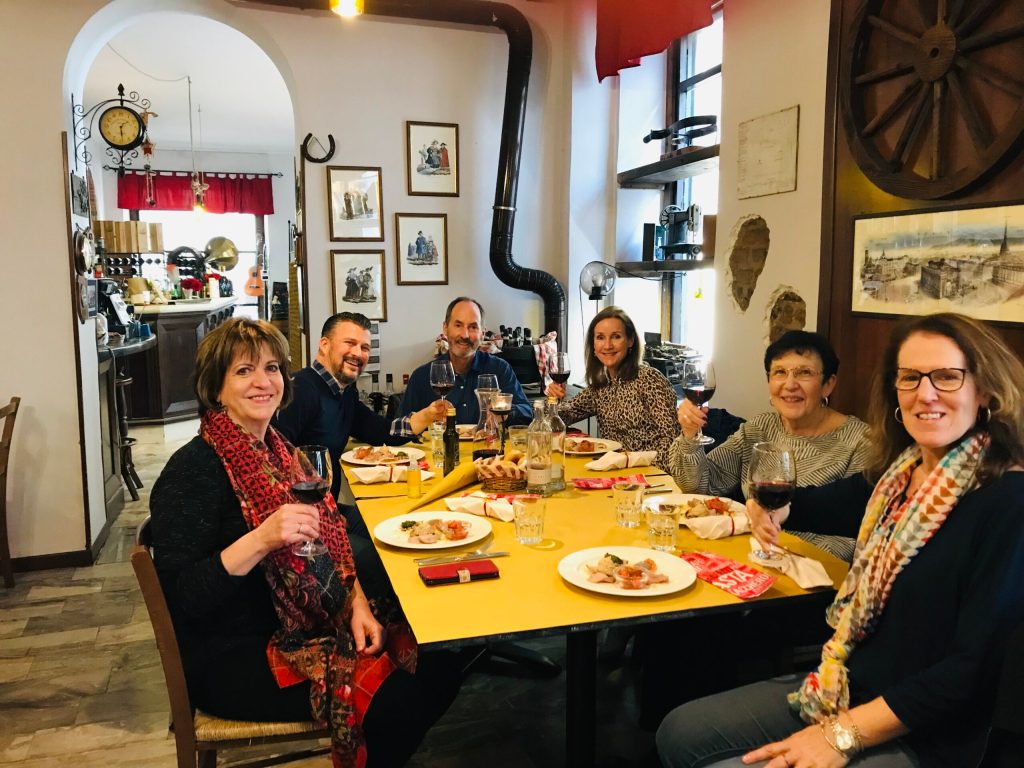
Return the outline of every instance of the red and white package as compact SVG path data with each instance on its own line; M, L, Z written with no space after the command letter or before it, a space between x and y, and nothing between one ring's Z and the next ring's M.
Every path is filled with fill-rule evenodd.
M680 556L696 569L698 578L743 599L752 599L764 593L775 582L775 577L751 566L716 554L705 552L691 552Z
M637 473L629 476L594 478L576 478L571 481L576 488L583 490L595 490L610 489L617 483L635 483L646 487L650 484L643 473Z

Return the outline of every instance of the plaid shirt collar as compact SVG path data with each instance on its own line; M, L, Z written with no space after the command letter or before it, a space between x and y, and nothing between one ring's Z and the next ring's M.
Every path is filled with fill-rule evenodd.
M311 366L316 373L326 382L328 387L334 396L340 398L344 392L344 387L331 372L324 367L319 361L315 359Z

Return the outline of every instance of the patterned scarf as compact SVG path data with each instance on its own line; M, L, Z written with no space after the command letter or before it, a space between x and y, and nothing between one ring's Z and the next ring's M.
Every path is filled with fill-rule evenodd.
M310 559L294 554L291 547L282 547L260 561L282 626L270 639L267 654L272 671L281 687L309 679L312 717L319 723L329 725L332 741L332 758L336 768L363 768L367 759L361 724L374 692L397 664L411 672L415 667L416 641L396 606L372 606L374 614L386 627L388 650L377 657L357 655L350 629L355 568L344 517L339 513L331 493L316 505L320 513L320 537L329 553ZM263 443L221 411L204 414L199 432L220 458L241 506L243 517L251 531L285 503L301 503L290 491L289 474L292 446L271 426Z
M977 433L964 439L948 452L915 492L905 502L903 498L914 469L921 461L921 450L915 445L908 447L892 464L877 484L868 502L857 540L853 564L826 617L835 634L823 645L820 667L808 675L800 689L788 695L789 705L808 723L818 722L849 708L848 670L846 664L855 647L872 633L887 603L894 581L899 574L942 525L961 497L977 486L977 471L990 442L988 434Z

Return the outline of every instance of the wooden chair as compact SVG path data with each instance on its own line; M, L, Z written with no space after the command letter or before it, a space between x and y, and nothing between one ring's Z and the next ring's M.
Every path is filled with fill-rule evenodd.
M171 710L171 729L175 738L178 768L215 768L218 749L235 748L319 739L328 736L328 731L312 722L246 722L221 719L194 709L190 702L180 653L169 612L150 551L149 517L138 528L137 543L129 556L141 589L154 631L164 673ZM326 753L329 747L315 747L240 763L232 762L232 768L254 768L292 761Z
M0 419L3 423L3 430L0 439L0 570L2 570L5 588L13 588L15 584L13 573L13 567L10 551L7 524L7 488L8 466L14 426L21 399L13 396L9 404L0 409Z

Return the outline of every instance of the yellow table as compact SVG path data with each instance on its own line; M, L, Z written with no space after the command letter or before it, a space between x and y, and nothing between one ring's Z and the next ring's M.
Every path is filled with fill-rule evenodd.
M425 555L423 551L398 548L374 541L418 642L428 647L451 647L471 643L558 634L567 634L567 759L570 765L593 765L596 662L596 633L601 628L674 619L706 612L731 610L780 599L821 599L821 590L809 593L778 572L775 584L759 599L746 602L700 580L682 592L656 597L621 597L594 593L564 582L556 571L559 561L568 554L590 547L647 546L646 528L624 529L615 524L610 490L581 491L571 487L548 499L543 542L527 547L515 542L513 525L489 517L494 533L482 542L442 551L453 554L471 550L491 539L491 550L511 552L509 557L494 558L500 572L499 579L427 588L420 579L414 559ZM406 498L404 482L365 486L348 476L369 531L385 519L409 512L417 501ZM700 540L686 528L680 528L677 544L682 549L710 551L747 563L749 535L717 540ZM566 471L568 478L611 476L644 472L652 483L666 484L665 493L679 490L670 476L654 467L594 473L584 468L587 458L568 457ZM846 564L799 539L784 534L784 545L796 552L810 555L822 562L837 588L846 572ZM447 511L442 499L423 504L417 509ZM444 481L439 477L423 485L425 495ZM462 443L463 464L467 464L473 444ZM474 483L448 495L480 489Z

